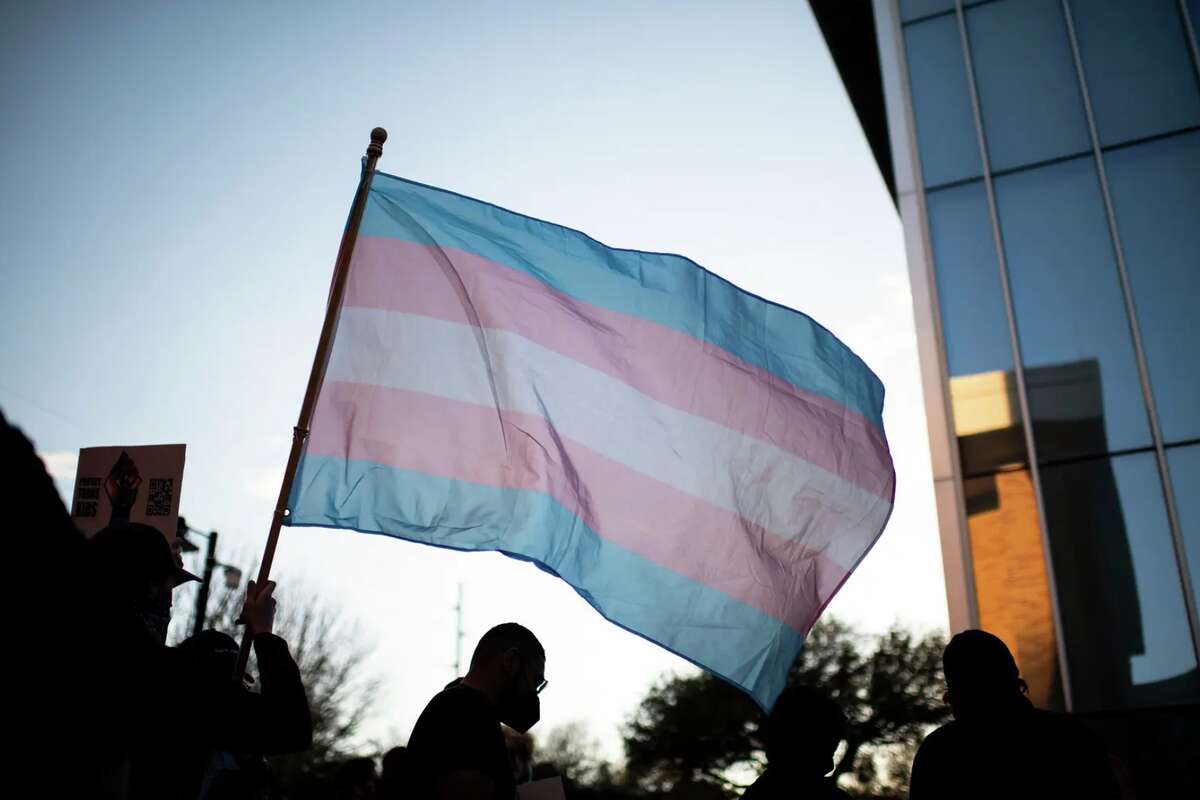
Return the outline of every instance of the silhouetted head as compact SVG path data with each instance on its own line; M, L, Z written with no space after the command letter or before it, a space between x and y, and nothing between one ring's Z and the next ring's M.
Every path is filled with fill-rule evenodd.
M766 733L766 747L768 766L774 771L792 772L805 777L821 777L833 769L833 756L845 734L846 718L837 703L821 693L804 686L794 686L785 689L776 702L767 720Z
M335 779L336 797L340 800L367 800L375 797L377 785L377 779L375 762L369 758L354 758L342 763L337 772Z
M406 747L398 746L392 748L385 753L381 761L381 796L388 800L399 796L409 779L407 773L408 757Z
M500 721L523 734L540 719L539 693L545 686L546 651L530 630L516 623L504 623L491 629L481 638L472 656L469 672L464 683L484 693L495 705Z
M944 650L943 667L947 685L947 698L957 719L971 719L1006 710L1014 706L1027 704L1024 695L1028 685L1020 678L1018 666L1007 646L996 636L984 630L965 630L954 636Z
M107 605L112 612L121 615L132 612L141 620L152 637L164 644L171 613L171 593L175 586L194 577L179 568L165 536L155 528L141 523L122 522L107 527L96 533L87 543L87 568L89 579L96 588L96 601Z
M239 647L237 641L227 634L209 628L179 643L178 649L194 659L201 674L210 686L228 685L232 680L239 654Z

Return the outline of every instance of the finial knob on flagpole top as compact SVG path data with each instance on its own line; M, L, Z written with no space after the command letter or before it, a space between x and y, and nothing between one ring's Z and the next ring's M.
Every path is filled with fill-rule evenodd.
M370 144L368 145L367 152L368 157L378 158L382 156L383 149L383 145L387 138L387 131L381 127L375 127L370 134Z

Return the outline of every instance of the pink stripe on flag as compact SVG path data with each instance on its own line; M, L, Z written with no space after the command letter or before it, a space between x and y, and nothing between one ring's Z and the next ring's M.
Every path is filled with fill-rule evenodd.
M605 539L665 567L759 609L805 634L849 570L820 553L768 532L727 511L635 471L557 433L545 419L533 415L484 407L416 392L354 383L328 382L323 386L308 446L309 454L364 461L487 486L537 491L549 495Z
M608 375L661 402L788 451L890 502L895 480L887 445L880 432L859 414L825 397L800 390L767 371L746 363L726 351L664 326L571 298L525 274L466 251L436 248L390 238L363 236L356 244L344 305L404 312L512 332Z

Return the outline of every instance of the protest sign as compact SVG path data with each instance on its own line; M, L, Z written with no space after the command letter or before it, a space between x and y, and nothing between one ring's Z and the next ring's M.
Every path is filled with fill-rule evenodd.
M147 524L161 531L170 543L175 539L185 455L185 444L81 448L72 500L71 518L79 530L88 538L104 527L119 522L134 522Z

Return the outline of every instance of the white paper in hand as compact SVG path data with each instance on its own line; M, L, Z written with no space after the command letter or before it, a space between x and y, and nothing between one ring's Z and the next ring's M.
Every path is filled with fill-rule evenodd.
M561 777L552 777L519 785L517 788L519 800L565 800L565 792Z

